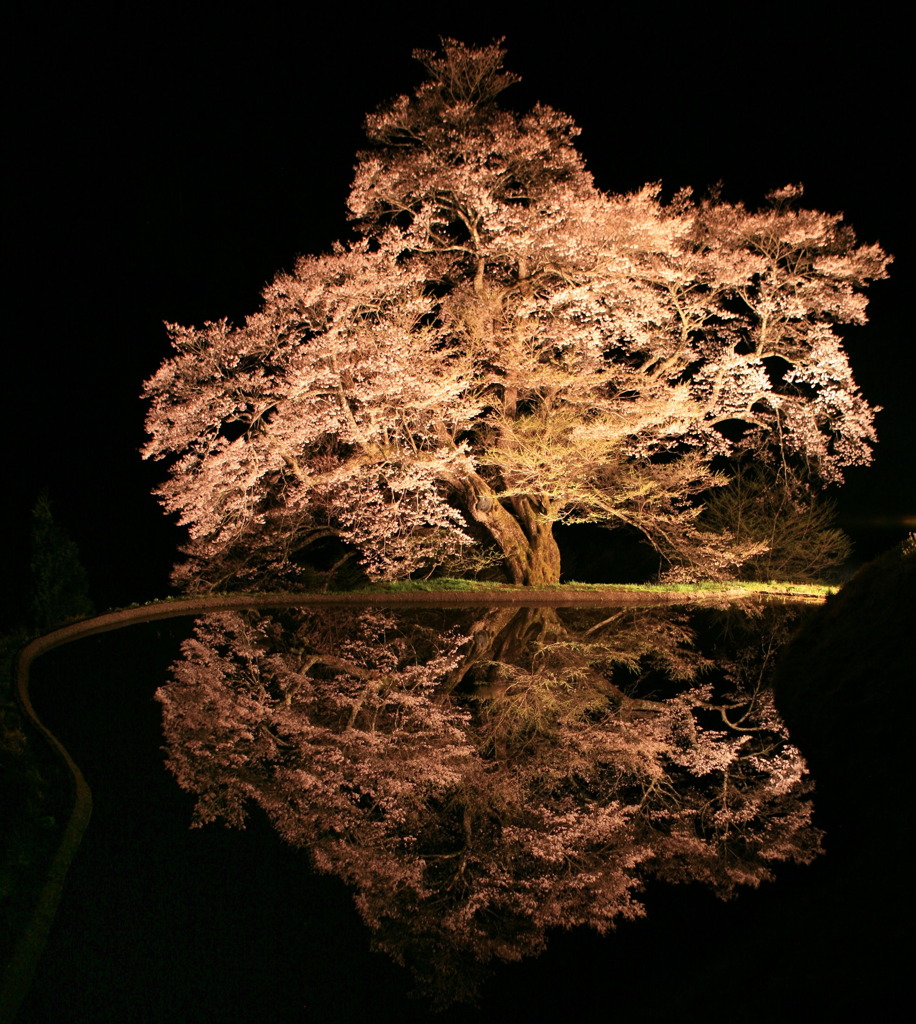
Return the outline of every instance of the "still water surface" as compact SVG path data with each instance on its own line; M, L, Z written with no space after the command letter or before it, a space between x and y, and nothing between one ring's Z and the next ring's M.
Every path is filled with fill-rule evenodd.
M799 929L813 927L807 894L825 877L803 756L790 741L766 687L768 672L803 607L755 609L594 608L590 609L308 610L232 614L139 627L85 640L47 655L34 668L33 693L39 712L72 752L93 789L96 807L23 1019L65 1021L429 1020L431 999L445 1005L443 1022L586 1008L612 993L616 1010L650 1020L754 987L759 995L804 988ZM478 1008L454 1002L477 990Z

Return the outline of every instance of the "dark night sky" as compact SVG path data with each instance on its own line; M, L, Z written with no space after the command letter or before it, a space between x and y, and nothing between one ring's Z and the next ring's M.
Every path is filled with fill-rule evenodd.
M229 15L227 9L139 4L111 10L38 8L13 41L8 207L13 267L7 307L4 388L8 501L15 522L7 582L15 585L29 509L40 487L48 486L59 518L79 543L102 606L161 595L176 537L148 493L158 471L139 462L143 409L138 390L169 351L162 321L195 322L254 311L262 285L300 252L322 251L347 233L344 204L365 112L420 80L411 49L435 46L440 33L478 44L505 35L509 67L524 77L505 99L520 109L541 101L571 113L583 129L581 144L601 188L623 192L660 178L667 189L724 182L726 197L755 203L771 188L802 180L811 206L845 213L863 241L879 241L896 256L891 279L872 288L872 324L847 334L854 371L868 399L887 408L878 420L881 442L875 467L852 473L840 506L864 556L874 554L903 537L902 518L916 514L908 415L913 406L914 350L903 330L912 273L911 186L903 180L908 121L902 32L878 2L845 21L832 5L802 5L806 13L776 5L720 18L712 7L671 18L654 6L640 12L608 4L598 16L565 18L563 4L538 20L528 4L506 12L448 17L429 7L331 5L320 15L308 4ZM866 530L868 516L894 525Z

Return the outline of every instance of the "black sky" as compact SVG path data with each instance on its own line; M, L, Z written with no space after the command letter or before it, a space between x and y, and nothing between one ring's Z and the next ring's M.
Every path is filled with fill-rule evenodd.
M916 514L910 428L916 366L904 322L912 272L911 193L903 151L909 136L904 35L883 4L872 4L845 19L833 5L772 6L723 14L693 5L674 18L661 9L607 6L585 18L578 5L554 5L549 16L536 16L530 5L450 16L429 5L290 5L230 14L228 7L139 5L34 10L10 45L12 75L7 210L12 266L6 322L4 393L12 549L7 583L16 581L28 510L41 486L49 488L58 516L81 546L101 605L123 603L165 593L168 564L178 538L148 493L158 473L139 461L143 413L139 387L169 352L162 322L242 317L256 308L262 284L302 252L322 251L346 235L345 202L365 112L420 81L411 51L447 35L478 44L505 35L509 67L524 77L506 99L523 110L539 100L570 113L582 127L581 146L601 188L622 192L659 179L668 191L688 184L701 191L721 180L727 197L757 203L770 188L804 181L810 206L845 213L863 241L879 241L896 256L891 279L872 289L872 323L846 335L856 378L869 400L886 408L878 420L881 440L874 468L852 472L840 506L865 558L903 537L903 517ZM891 525L870 529L868 517Z

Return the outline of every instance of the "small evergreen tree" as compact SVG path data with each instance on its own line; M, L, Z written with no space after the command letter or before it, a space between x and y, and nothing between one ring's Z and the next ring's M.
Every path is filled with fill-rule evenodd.
M45 490L39 496L32 510L30 558L30 577L29 626L38 633L45 632L67 619L89 616L95 611L89 595L89 581L76 545L54 519L48 494Z

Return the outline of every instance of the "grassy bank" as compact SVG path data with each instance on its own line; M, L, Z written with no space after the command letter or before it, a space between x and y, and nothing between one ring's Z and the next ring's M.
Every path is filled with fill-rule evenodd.
M733 581L672 584L599 584L571 582L534 588L497 583L458 579L440 579L401 581L373 584L358 590L365 593L427 593L460 591L476 593L491 592L507 592L524 593L527 588L542 591L554 591L566 595L577 592L614 594L636 592L682 594L686 596L697 594L728 594L738 592L823 598L837 591L837 587L824 584L809 583Z

